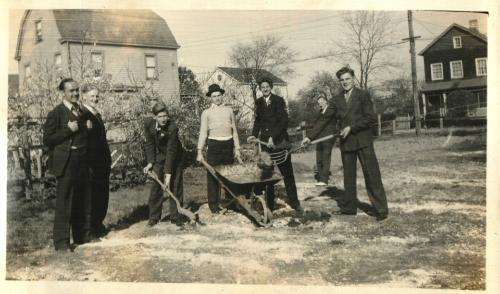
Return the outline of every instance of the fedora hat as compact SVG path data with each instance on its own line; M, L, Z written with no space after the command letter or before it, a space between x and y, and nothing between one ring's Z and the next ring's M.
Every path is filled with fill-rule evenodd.
M222 94L226 93L225 92L225 90L221 88L220 87L218 84L213 84L208 87L208 91L206 95L208 97L210 97L213 92L220 92Z

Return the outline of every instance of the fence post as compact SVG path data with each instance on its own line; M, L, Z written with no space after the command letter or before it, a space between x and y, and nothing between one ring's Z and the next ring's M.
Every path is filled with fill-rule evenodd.
M381 136L382 132L381 121L381 114L378 114L378 136Z
M396 120L392 120L392 128L393 136L395 134L396 128Z
M443 129L444 125L444 122L442 117L440 117L440 129Z

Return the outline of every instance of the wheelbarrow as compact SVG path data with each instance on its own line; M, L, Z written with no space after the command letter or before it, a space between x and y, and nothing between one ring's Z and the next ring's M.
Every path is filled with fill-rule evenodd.
M281 176L274 171L269 177L263 179L254 175L247 175L244 177L240 176L236 177L228 176L223 175L203 159L200 162L222 187L233 198L231 202L235 201L257 225L264 227L268 227L272 225L272 212L267 206L265 196L261 195L256 195L254 192L254 187L261 185L273 185L282 180ZM261 211L256 207L260 204Z

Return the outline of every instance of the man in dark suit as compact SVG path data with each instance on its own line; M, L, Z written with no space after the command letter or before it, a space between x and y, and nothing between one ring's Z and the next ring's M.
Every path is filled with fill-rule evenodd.
M63 79L59 85L59 90L63 92L63 102L50 111L43 127L43 142L49 149L49 169L57 178L55 215L53 233L53 240L56 251L70 251L70 228L71 228L74 244L82 244L89 241L90 223L90 209L89 172L87 157L88 127L90 123L87 114L79 103L79 92L78 85L73 79Z
M91 171L91 238L100 238L106 234L107 230L103 223L107 212L109 199L109 180L111 168L111 155L109 146L106 137L106 129L100 113L98 112L99 96L99 91L95 86L89 85L84 85L81 90L83 97L85 109L89 112L89 118L92 124L92 128L89 133L89 143L88 150L89 164Z
M358 203L356 187L356 173L357 159L359 159L363 172L368 195L373 207L374 214L378 220L383 220L387 218L388 214L388 208L385 190L381 178L380 171L373 144L373 140L377 121L372 102L368 93L359 89L354 86L354 71L349 68L345 67L337 71L336 75L339 80L344 91L340 95L336 97L336 102L340 104L345 111L342 116L342 128L341 135L343 139L341 145L341 152L344 171L345 202L340 214L356 214Z
M313 128L308 130L306 134L308 139L313 140L335 134L337 131L337 120L333 114L334 109L328 107L329 103L325 93L319 93L316 98L321 109L313 126ZM330 139L316 144L316 165L317 173L316 177L317 181L316 186L327 186L330 175L330 170L332 149L335 143L335 138Z
M182 147L178 137L178 129L174 122L169 118L166 105L162 102L157 102L153 108L154 119L146 119L144 132L146 141L145 145L146 153L147 165L144 169L144 174L152 169L160 179L164 179L164 182L173 193L182 205L183 197L183 177L182 154ZM160 221L163 201L163 191L159 183L153 182L151 188L149 200L149 220L147 225L151 227L155 225ZM179 225L186 220L181 217L177 210L175 201L169 197L170 215L171 222Z
M385 191L382 183L380 171L373 144L374 133L374 128L377 122L372 102L368 93L359 89L354 86L354 71L347 67L342 67L336 74L344 91L333 98L333 100L329 107L328 113L340 120L341 138L342 138L340 147L344 173L344 181L345 195L343 201L339 202L340 210L334 214L352 215L356 215L358 207L368 214L375 216L377 220L383 220L387 218L388 214L388 209ZM357 179L356 172L358 158L359 158L365 179L365 182L368 194L372 206L358 201L357 196L356 183ZM302 142L306 144L311 140L307 139ZM326 120L321 123L328 123Z
M247 140L249 142L255 142L257 137L262 141L268 143L263 147L263 151L271 153L279 152L286 148L289 148L289 137L287 132L288 122L288 116L285 102L283 98L272 93L273 83L271 79L267 78L263 78L258 82L259 88L263 95L256 100L256 113L252 134ZM290 153L283 162L277 165L284 178L285 187L290 206L300 214L303 210L298 199L292 163ZM267 205L272 211L274 208L274 200L275 194L273 185L266 186L266 199Z

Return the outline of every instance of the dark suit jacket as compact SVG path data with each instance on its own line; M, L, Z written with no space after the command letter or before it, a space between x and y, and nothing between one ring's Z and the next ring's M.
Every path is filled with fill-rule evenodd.
M57 177L64 175L65 166L69 158L71 147L73 140L76 136L80 136L80 141L87 143L88 131L86 125L86 121L88 118L88 112L83 111L82 115L80 117L76 117L62 102L49 112L43 128L43 144L49 148L49 160L48 165L50 171ZM77 132L73 133L67 125L70 120L72 121L77 120L79 129Z
M358 88L354 87L350 96L349 103L346 103L343 92L341 93L334 98L336 103L340 109L343 109L340 122L342 128L349 126L351 127L350 133L345 139L341 141L341 151L354 151L369 146L373 141L377 121L372 102L368 93Z
M100 115L99 114L95 115L88 110L89 114L89 118L91 121L93 126L91 130L89 130L89 143L88 150L89 164L91 168L100 170L109 169L111 165L111 158L110 149L106 137L106 131L104 123Z
M275 145L282 143L284 141L289 143L289 137L287 132L288 122L288 115L286 111L286 105L284 99L278 95L271 94L270 99L270 104L266 105L264 97L261 97L256 100L256 115L252 132L253 136L257 137L266 142L267 142L271 136Z
M335 134L338 130L338 117L337 108L334 103L329 103L328 107L324 113L319 112L316 120L313 125L312 129L307 130L306 134L309 139L313 140L330 135Z
M178 129L174 122L170 120L168 121L166 126L163 127L161 131L156 131L156 120L152 119L147 119L145 123L145 128L144 132L146 141L145 145L147 162L153 164L164 163L164 173L172 174L174 171L176 166L181 163L182 153L182 147L178 137Z

